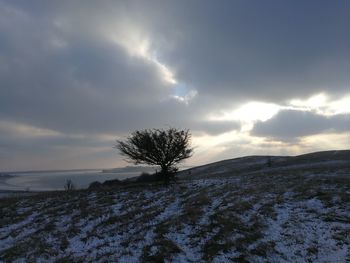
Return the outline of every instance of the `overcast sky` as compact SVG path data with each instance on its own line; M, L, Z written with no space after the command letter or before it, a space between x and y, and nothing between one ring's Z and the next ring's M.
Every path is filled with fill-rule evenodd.
M201 1L162 1L70 1L0 0L0 170L60 169L81 168L106 168L126 165L113 147L115 139L122 139L135 129L172 127L190 129L196 154L186 164L195 165L239 156L259 154L293 155L312 151L350 148L350 15L350 1L336 1Z

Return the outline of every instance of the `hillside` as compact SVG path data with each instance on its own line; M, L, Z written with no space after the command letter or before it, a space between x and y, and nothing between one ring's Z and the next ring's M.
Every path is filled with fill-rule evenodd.
M330 151L292 157L270 157L272 163L267 165L268 156L252 156L223 161L182 171L178 183L168 188L161 185L149 185L130 187L122 187L97 191L55 192L15 198L2 198L0 204L0 261L13 262L33 261L40 262L213 262L344 262L350 261L350 151Z
M192 168L179 173L180 178L188 178L194 179L205 178L221 178L242 175L267 173L288 173L292 172L301 173L321 170L323 174L325 169L331 173L333 171L346 170L346 171L350 170L350 150L340 150L336 151L328 151L305 154L297 156L250 156L226 160ZM268 164L270 161L270 167Z

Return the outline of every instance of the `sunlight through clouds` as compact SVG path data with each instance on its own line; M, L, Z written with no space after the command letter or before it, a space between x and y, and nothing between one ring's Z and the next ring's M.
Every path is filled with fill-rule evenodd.
M339 114L350 113L350 95L347 95L340 99L335 101L330 102L328 106L329 108L333 113L334 114Z
M293 99L290 101L290 105L300 107L307 107L313 109L322 107L326 105L328 99L326 95L324 93L320 93L311 97L306 100L297 99Z
M130 24L128 24L117 32L107 34L112 41L114 43L124 48L128 53L132 57L139 57L145 60L153 65L159 72L166 85L171 87L173 89L173 93L170 97L182 103L187 104L197 95L198 91L194 89L188 89L184 83L181 83L176 79L175 74L167 65L159 60L157 55L157 51L152 48L152 42L149 37L146 36L146 34L142 34L140 30ZM182 90L181 95L178 92L180 86Z
M344 96L343 98L336 100L330 100L330 97L324 93L320 93L303 100L304 99L294 99L290 100L289 105L287 108L292 109L307 111L313 111L319 114L329 116L339 114L344 114L350 112L350 95Z
M0 133L7 133L12 135L13 136L28 138L35 137L55 137L60 136L63 134L59 132L54 130L42 128L37 127L20 123L5 121L1 121L0 119Z
M236 120L240 121L244 123L252 123L255 121L265 121L269 119L279 112L281 106L276 104L260 102L249 102L233 110L223 111L219 114L211 115L210 114L209 119L214 120Z
M321 151L330 149L335 149L335 150L344 148L344 145L349 145L350 133L343 133L339 134L335 133L323 133L325 134L320 134L308 136L301 139L300 143L303 147L304 149L308 149L308 151Z
M177 79L176 81L175 75L166 65L159 61L157 56L157 52L151 49L151 42L149 38L143 35L140 31L133 28L123 30L125 31L121 33L114 33L109 36L113 42L121 46L126 49L130 56L135 56L140 57L144 59L152 64L158 69L162 76L165 82L170 85L174 85L177 84ZM127 27L131 27L130 25Z

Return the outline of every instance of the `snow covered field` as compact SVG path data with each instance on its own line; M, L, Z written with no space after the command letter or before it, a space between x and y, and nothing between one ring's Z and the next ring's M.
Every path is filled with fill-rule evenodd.
M234 176L222 179L211 179L183 180L168 188L159 185L96 191L56 192L22 197L1 199L0 236L0 259L7 262L22 262L26 261L45 262L195 262L348 262L350 258L350 178L348 170L334 172L326 171L324 173L292 172L288 174L266 173Z

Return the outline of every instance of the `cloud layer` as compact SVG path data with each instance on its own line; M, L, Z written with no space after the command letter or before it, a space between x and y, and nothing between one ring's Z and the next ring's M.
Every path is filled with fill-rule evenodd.
M293 142L295 139L307 136L324 133L341 133L350 131L350 114L346 114L330 116L326 116L307 111L289 110L283 110L270 119L264 122L257 122L252 131L252 135L267 137L276 140L280 140L289 142Z
M64 160L57 167L53 163L68 151L94 156L97 150L104 152L92 162L93 157L78 158L76 164L68 163L67 168L90 165L114 166L111 161L109 145L113 143L112 136L121 137L136 129L171 126L191 129L195 136L208 136L206 140L214 140L223 134L240 134L245 128L240 126L245 121L237 117L216 120L210 117L233 111L245 104L254 101L284 105L293 98L304 99L323 92L335 100L349 94L350 36L347 32L350 19L347 13L350 3L343 1L332 2L324 1L295 2L261 1L223 1L219 3L208 1L80 1L60 1L56 2L16 0L12 1L0 0L0 136L2 160L9 160L14 157L16 161L9 165L7 161L0 161L0 168L13 169L37 167L56 168L64 166ZM302 136L329 131L344 132L349 130L347 116L326 117L308 112L282 111L270 120L256 123L251 135L289 141ZM39 156L36 161L24 161L29 153ZM40 155L51 160L40 163ZM246 119L255 120L251 111ZM293 120L293 124L283 122L287 118ZM237 139L225 137L226 142ZM199 148L208 143L202 141ZM252 143L252 138L244 138Z

